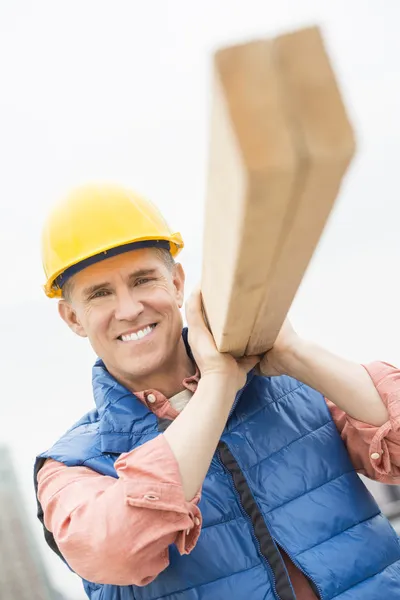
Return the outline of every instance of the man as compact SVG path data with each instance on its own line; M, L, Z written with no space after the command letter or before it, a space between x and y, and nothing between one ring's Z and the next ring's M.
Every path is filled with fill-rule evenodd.
M172 233L155 207L126 189L102 186L81 187L56 208L50 216L43 234L43 261L47 278L46 295L59 298L59 314L78 336L87 337L99 358L92 373L96 407L36 460L35 477L40 518L50 547L82 578L87 595L94 600L214 599L250 600L371 600L400 598L400 546L398 537L357 475L357 471L387 483L400 482L400 371L384 362L364 367L340 358L298 337L287 321L273 347L262 360L255 356L238 360L218 352L202 317L200 292L195 290L186 307L188 330L182 331L181 309L184 296L184 271L173 259L184 244L179 234Z

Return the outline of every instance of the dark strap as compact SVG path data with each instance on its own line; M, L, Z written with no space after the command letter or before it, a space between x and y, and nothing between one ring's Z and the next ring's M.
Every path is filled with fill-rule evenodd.
M53 535L46 527L44 523L44 516L43 509L40 502L38 498L38 474L47 459L45 458L37 458L34 469L34 483L37 506L37 516L43 527L45 539L50 548L67 564L57 545Z
M253 526L255 536L258 542L261 553L272 572L275 582L276 592L279 600L296 600L294 592L282 557L270 533L267 525L253 496L243 473L230 450L225 442L219 441L218 448L222 462L233 478L234 485L239 495L241 506L250 519Z

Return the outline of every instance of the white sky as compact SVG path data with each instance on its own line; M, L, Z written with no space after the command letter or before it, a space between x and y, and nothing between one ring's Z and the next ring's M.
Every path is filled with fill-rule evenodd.
M203 207L206 185L210 58L214 48L311 24L321 25L358 138L359 150L344 185L335 210L291 312L292 320L300 333L347 357L362 361L381 359L400 365L398 304L400 299L398 268L400 253L399 244L400 66L399 1L374 2L365 0L279 0L220 0L197 2L185 0L108 1L98 0L18 0L0 2L0 257L2 284L0 303L1 367L0 440L10 445L18 468L22 491L43 553L58 588L76 598L84 598L80 582L45 548L36 519L31 470L35 454L50 445L68 427L92 406L90 375L93 355L86 342L70 333L56 315L56 303L46 299L40 287L43 282L39 248L41 224L49 206L67 189L87 180L115 181L132 187L156 201L174 228L181 230L187 245L181 260L187 270L189 289L200 277Z

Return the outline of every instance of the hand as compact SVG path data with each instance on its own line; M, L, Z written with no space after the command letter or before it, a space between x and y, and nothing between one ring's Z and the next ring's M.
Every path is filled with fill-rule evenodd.
M256 356L237 359L227 353L220 353L217 349L213 338L205 323L202 310L202 301L200 289L195 289L186 303L186 314L188 325L188 336L191 349L197 365L203 377L209 374L218 374L227 377L230 382L233 382L237 390L241 389L245 384L248 372L259 362L260 357Z
M288 319L286 319L283 325L271 350L268 351L263 357L259 365L259 372L265 376L277 376L285 374L288 374L288 365L296 350L301 345L301 339L296 333Z

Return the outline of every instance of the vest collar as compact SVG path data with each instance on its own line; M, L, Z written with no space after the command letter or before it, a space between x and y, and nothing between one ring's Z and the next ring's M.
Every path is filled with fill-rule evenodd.
M99 416L99 430L101 442L101 452L106 453L112 453L119 454L123 452L128 452L134 447L155 436L159 433L159 427L158 418L131 392L114 378L107 370L102 360L98 358L92 370L92 380L94 397ZM230 413L231 416L244 390L254 375L254 371L249 373L245 387L238 393ZM186 327L182 334L188 356L194 360L188 341L188 332Z
M99 358L92 369L92 381L94 398L99 416L99 430L101 442L101 452L106 453L114 453L118 454L129 451L135 446L141 444L141 438L150 436L154 437L158 432L158 420L155 414L150 410L131 392L114 378L108 371L103 361ZM193 360L193 356L189 346L187 327L181 332L188 356Z

